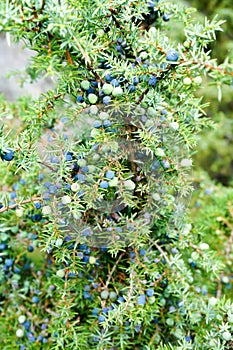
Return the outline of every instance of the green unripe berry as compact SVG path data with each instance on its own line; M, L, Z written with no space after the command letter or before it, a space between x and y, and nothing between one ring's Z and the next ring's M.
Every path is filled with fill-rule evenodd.
M65 275L65 271L62 269L61 269L57 271L56 274L58 277L63 278Z
M148 104L146 102L142 101L141 104L142 107L144 108L148 108Z
M217 298L213 297L212 296L209 300L209 305L212 306L212 307L216 305L218 301Z
M43 215L47 215L51 214L52 211L50 206L44 206L42 209L42 211Z
M96 105L92 105L90 108L90 114L95 115L98 113L98 107Z
M101 293L101 299L102 299L106 300L109 296L109 292L107 290L103 290Z
M208 250L209 249L209 245L206 243L202 242L202 244L201 242L199 246L201 250Z
M165 153L163 149L158 147L155 151L155 155L160 157L164 157L165 155Z
M96 137L102 132L98 129L96 128L95 128L91 130L91 137L95 138Z
M80 220L82 217L82 213L80 212L75 213L74 211L73 216L73 218L76 220Z
M110 119L109 118L109 114L106 112L101 112L99 115L99 119L102 120Z
M180 164L182 167L188 167L192 166L192 160L185 158L183 159L182 160Z
M86 80L82 81L80 85L83 90L88 90L90 87L90 82Z
M154 341L157 345L161 340L161 338L159 334L156 334L154 338Z
M183 84L187 86L191 85L192 84L192 80L188 77L185 77L183 80Z
M155 110L153 107L148 107L147 112L148 116L153 117L155 117L157 114L156 108Z
M59 238L55 241L57 242L54 244L58 247L61 247L63 243L63 239Z
M94 94L92 93L88 95L88 99L91 104L93 104L97 103L98 99L98 97Z
M18 217L22 217L24 215L24 211L23 208L18 208L14 211L16 212L16 216Z
M79 184L75 182L75 184L74 182L71 186L71 190L74 192L76 192L80 189L80 185Z
M97 32L97 37L100 37L104 35L105 33L103 29L99 29Z
M24 315L20 315L18 318L18 322L21 324L25 322L26 320L26 316Z
M66 195L62 197L61 200L62 204L66 205L67 204L71 203L71 197L67 195Z
M194 78L193 81L194 85L199 86L202 84L202 77L200 76L198 76Z
M124 183L124 187L128 190L134 190L136 186L134 182L131 180L126 180Z
M154 193L153 195L152 193L152 198L157 201L159 201L161 198L159 193Z
M110 151L111 150L111 146L106 144L104 144L101 149L102 153L106 153Z
M200 256L198 252L192 252L191 257L191 259L195 261L199 259Z
M148 298L148 303L150 304L154 304L155 300L156 300L155 297L156 296L152 296Z
M24 335L24 330L22 329L17 329L16 334L17 337L22 338Z
M115 292L111 291L109 295L109 297L111 300L115 300L117 298L117 294Z
M112 94L115 98L116 97L123 95L123 91L121 87L116 87L114 88L113 89Z
M78 165L78 166L82 167L86 166L87 163L85 159L78 159L77 163Z
M140 53L139 57L143 60L147 59L148 57L148 53L145 51L144 51Z
M148 29L148 34L151 36L156 35L157 31L155 27L150 27L149 31Z
M114 88L113 87L111 84L104 84L102 89L105 95L110 95L112 92Z
M95 173L96 171L96 167L93 165L88 165L89 173Z
M91 264L95 264L96 262L96 258L94 256L90 256L89 259L89 263Z
M161 298L159 302L161 306L165 306L166 305L166 301L163 297L162 300Z
M176 122L171 122L169 125L169 126L172 130L177 131L179 128L179 124Z
M174 324L174 320L170 318L169 317L166 321L166 322L169 326L173 326Z
M100 155L96 153L96 154L93 155L92 160L95 162L99 161L100 157Z
M188 41L186 41L183 43L184 47L189 48L190 46L190 42Z
M174 336L179 339L181 339L183 337L183 333L181 329L176 329L174 333Z
M113 179L109 181L109 186L112 187L116 187L118 183L118 178L117 177L113 178Z
M111 142L111 151L113 152L117 152L119 148L119 146L118 142Z
M222 336L225 341L228 341L232 339L231 333L228 331L224 331L226 332L223 332Z
M229 283L229 279L228 276L223 276L222 278L222 282L226 284Z

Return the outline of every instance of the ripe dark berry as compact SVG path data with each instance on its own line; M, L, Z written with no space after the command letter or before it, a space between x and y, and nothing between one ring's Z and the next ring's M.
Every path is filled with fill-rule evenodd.
M77 96L76 101L79 103L83 103L84 101L84 100L83 96L79 95L81 96Z
M105 189L107 189L109 187L109 183L106 181L101 181L100 184L100 188Z
M49 193L52 194L56 194L57 192L57 187L55 185L51 185L49 188Z
M112 124L113 123L109 120L107 119L103 121L103 126L106 127L110 127Z
M169 61L177 61L179 56L178 57L178 52L176 50L172 49L173 50L169 50L166 55L166 59Z
M83 166L82 168L81 166L81 170L83 173L87 173L89 170L88 166Z
M78 175L75 175L74 179L77 180L81 181L81 182L85 181L86 178L85 175L81 174L76 174Z
M5 265L8 267L12 267L14 263L15 262L11 259L9 258L5 260Z
M152 1L148 1L147 6L150 8L154 8L155 7L155 3Z
M125 301L124 297L119 297L117 300L120 302L125 302Z
M151 86L155 86L157 82L157 78L154 76L150 77L150 78L148 82L148 85Z
M103 125L102 124L100 120L95 120L93 124L93 127L95 128L99 128Z
M30 247L29 245L27 249L28 251L29 252L33 252L34 251L34 247L30 245Z
M129 88L128 86L129 93L132 93L136 91L136 87L133 85L129 85Z
M32 303L38 303L39 302L39 298L37 296L33 296L32 299Z
M119 52L123 51L122 50L122 46L121 45L117 45L116 47L116 51Z
M146 250L145 249L141 249L139 252L139 253L141 256L145 256L146 254Z
M65 160L68 161L72 161L73 159L73 153L68 151L65 156Z
M95 90L91 87L87 90L87 94L94 94L95 92Z
M5 250L7 246L6 245L5 243L1 243L0 245L0 249L1 251Z
M94 308L92 311L92 315L95 316L97 316L99 312L99 309L98 308Z
M40 209L41 207L41 203L40 202L36 202L35 204L34 202L34 205L36 209Z
M135 76L133 79L134 86L135 84L136 86L139 82L139 78Z
M111 98L109 96L105 96L103 99L103 103L106 105L110 103L111 102Z
M110 170L108 170L105 175L107 177L105 178L112 179L113 179L115 175L115 172Z
M3 153L1 153L1 159L6 161L10 161L13 160L14 156L14 151L10 149L8 149Z
M111 79L111 85L114 87L118 87L119 85L119 81L117 79L113 79L112 81Z
M137 303L139 305L143 305L141 306L145 305L146 299L146 298L145 294L142 294L138 296Z
M150 297L154 295L154 289L150 288L148 289L147 289L146 293L148 297Z
M105 317L102 315L101 314L98 318L98 321L102 323L103 322L105 321Z
M163 21L165 21L166 22L170 20L169 15L165 13L162 17Z
M98 82L96 81L91 81L91 85L94 87L98 87Z
M106 82L110 82L113 78L110 74L107 74L105 77Z
M42 215L40 214L35 214L31 216L31 220L34 222L38 222L42 220Z

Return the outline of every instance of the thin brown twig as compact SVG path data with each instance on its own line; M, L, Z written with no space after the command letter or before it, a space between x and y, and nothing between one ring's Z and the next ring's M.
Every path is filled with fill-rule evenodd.
M157 249L165 259L168 264L169 266L170 264L170 262L168 258L167 253L165 253L161 247L155 242L152 242L152 243Z
M108 278L105 285L105 288L107 288L111 280L112 276L115 271L118 264L124 255L126 253L125 252L121 253L121 254L114 265L108 276Z
M43 165L47 167L54 172L57 172L57 169L56 169L47 163L43 162L44 161L39 161L38 163Z
M24 204L27 204L33 202L42 201L41 197L34 197L36 198L25 199L27 200L22 200L21 202L10 205L7 206L0 209L0 213L2 213L11 209L13 209Z

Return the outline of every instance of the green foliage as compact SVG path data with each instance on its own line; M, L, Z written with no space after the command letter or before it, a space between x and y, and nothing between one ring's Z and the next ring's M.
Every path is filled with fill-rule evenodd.
M218 124L215 130L207 133L203 133L199 142L199 151L196 158L197 165L201 166L212 178L220 182L226 186L230 186L232 179L232 159L231 155L232 143L232 101L233 93L232 86L228 87L224 87L221 94L222 98L221 104L218 103L216 89L209 84L206 84L205 88L199 93L204 97L204 101L209 101L210 105L208 109L208 116L215 120ZM214 56L217 58L218 62L223 62L227 55L232 61L232 23L233 13L231 1L226 0L218 1L201 1L190 0L189 3L199 9L198 18L200 21L204 21L204 16L207 14L209 18L213 18L216 15L225 20L223 27L224 31L217 34L217 41L211 43L210 47L213 51ZM201 153L203 157L199 157Z
M209 79L217 90L220 100L222 87L231 85L233 68L227 59L219 65L208 49L224 22L215 18L201 23L196 22L193 10L183 5L162 0L150 7L143 1L19 1L3 1L0 6L0 27L10 40L23 40L26 46L37 53L25 70L32 80L49 75L54 78L55 88L35 100L25 98L10 104L1 97L1 168L1 240L0 273L1 317L7 316L7 326L1 326L2 349L40 349L198 349L225 349L231 345L233 304L218 294L224 277L230 278L230 270L225 268L224 248L220 257L215 256L216 246L209 243L208 236L213 224L215 208L218 198L210 202L211 208L192 224L185 211L192 191L191 171L192 159L200 132L214 124L205 113L207 105L197 95L203 80ZM223 223L230 214L219 207ZM182 33L176 36L170 32L174 24ZM224 234L229 235L228 229L217 237L223 247ZM9 149L14 151L13 161L5 158ZM169 22L161 19L166 12L171 17ZM202 226L207 216L211 224ZM202 289L204 281L209 290Z

